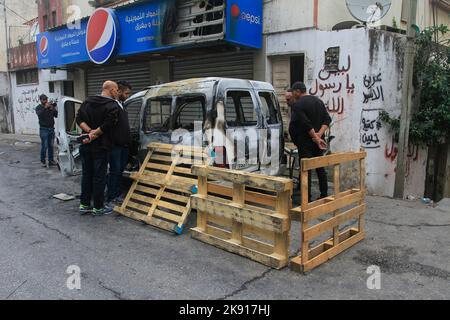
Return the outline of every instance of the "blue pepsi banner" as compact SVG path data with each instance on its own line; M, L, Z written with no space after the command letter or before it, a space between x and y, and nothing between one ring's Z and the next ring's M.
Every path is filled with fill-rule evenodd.
M176 16L176 0L157 0L117 10L105 8L98 8L89 19L84 19L77 25L69 25L62 29L39 34L37 40L38 62L39 68L49 68L91 61L97 64L105 63L115 56L123 56L173 48L174 46L166 43L166 32L164 28L165 22L168 17ZM262 0L253 1L243 0L228 0L226 7L226 40L239 45L256 48L261 48L262 42Z
M258 49L262 48L263 20L263 0L228 0L227 3L226 15L227 19L226 28L226 40L229 42Z

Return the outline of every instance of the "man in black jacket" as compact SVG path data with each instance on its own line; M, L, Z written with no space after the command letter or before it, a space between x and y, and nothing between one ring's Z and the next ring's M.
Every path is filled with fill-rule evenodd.
M323 137L326 131L329 127L332 120L324 104L319 98L306 94L306 87L304 83L300 82L296 82L292 87L295 103L292 109L292 116L289 131L292 139L299 151L299 159L310 158L323 156L324 150L328 149ZM319 180L320 190L321 194L320 198L324 198L328 196L328 187L327 174L324 168L320 168L316 170ZM309 172L309 200L311 203L311 175Z
M117 124L119 108L117 100L118 96L118 87L116 83L112 81L105 81L101 96L97 96L89 97L81 106L76 119L85 136L84 143L80 148L80 153L82 160L82 181L80 203L80 211L82 214L91 212L95 215L104 215L112 213L112 208L106 207L104 203L104 194L106 183L106 179L108 160L108 153L112 150L113 144L113 132ZM92 198L94 203L94 208L90 207Z
M58 117L58 112L54 104L49 103L47 95L42 94L40 97L40 104L36 108L36 113L39 119L40 133L41 143L41 162L44 167L48 166L46 162L47 151L48 153L49 166L53 166L57 165L54 159L54 150L55 128L54 130L55 123L54 119Z
M119 92L119 102L118 123L113 132L113 146L109 156L109 172L107 184L108 188L107 202L113 204L121 204L122 201L121 194L122 176L128 162L129 152L129 147L131 143L131 132L129 122L128 113L123 104L130 96L132 88L130 84L125 81L117 81Z

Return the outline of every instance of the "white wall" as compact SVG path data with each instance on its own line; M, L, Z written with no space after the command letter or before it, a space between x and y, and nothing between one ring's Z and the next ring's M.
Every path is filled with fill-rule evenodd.
M12 45L17 42L16 36L23 32L19 32L24 29L29 31L29 28L23 28L25 21L22 17L28 20L30 20L37 17L37 5L34 0L32 1L28 1L6 0L6 6L20 15L21 17L7 10L7 18L8 26L11 26ZM4 19L5 19L3 6L1 4L0 9L0 72L7 71L6 47L5 30ZM3 0L1 1L3 4Z
M46 94L51 99L60 99L62 91L60 82L55 82L55 93L49 93L49 83L42 80L44 77L42 73L44 71L39 71L39 83L35 84L19 85L16 84L16 74L11 72L12 92L12 98L15 127L15 134L39 134L39 127L38 118L35 112L35 108L39 103L39 95Z
M267 36L267 56L301 53L305 53L306 59L305 74L307 87L311 90L310 94L317 94L327 105L333 118L332 134L337 137L332 144L333 151L357 151L365 146L368 153L367 164L367 187L370 194L393 196L396 164L398 151L397 145L392 146L392 135L384 123L377 123L380 111L385 110L397 117L401 112L401 97L404 38L396 34L372 30L356 29L336 32L309 30L271 35ZM407 182L409 193L423 194L425 177L423 164L426 159L426 153L420 151L417 160L412 161L411 168L414 172L413 180ZM340 64L341 72L331 75L323 71L326 49L336 46L340 46ZM376 93L373 98L364 99L372 90ZM336 87L333 89L323 90L317 89L329 85Z

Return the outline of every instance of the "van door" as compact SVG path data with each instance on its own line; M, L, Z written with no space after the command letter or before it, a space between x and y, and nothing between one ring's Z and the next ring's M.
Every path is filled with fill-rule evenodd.
M225 119L227 140L226 153L227 162L231 169L237 170L256 171L259 169L259 146L260 134L258 129L263 129L259 106L257 102L257 99L252 90L242 89L230 89L226 91L225 107Z
M263 174L272 175L279 175L284 169L283 163L284 153L283 123L279 103L274 92L272 91L257 91L257 94L261 108L261 111L267 131L267 139L261 139L262 143L260 144L261 152L261 165L260 170Z
M56 140L57 138L58 154L58 161L61 173L65 176L70 175L76 175L81 173L81 160L79 150L80 145L77 140L81 133L81 129L76 125L76 116L82 102L73 98L63 97L61 101L58 105L58 130Z

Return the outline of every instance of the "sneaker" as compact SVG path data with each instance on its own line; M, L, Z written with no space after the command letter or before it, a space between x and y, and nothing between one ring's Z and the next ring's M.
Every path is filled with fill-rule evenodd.
M49 166L57 166L58 165L57 162L53 161L49 161Z
M88 214L93 212L93 208L89 206L80 205L80 210L79 208L80 214L84 215L87 214Z
M100 209L96 209L94 208L92 213L94 216L98 216L109 215L113 213L113 209L107 206L103 207L105 208Z
M118 197L113 201L118 205L122 205L125 200L126 199L122 196L120 196Z
M42 167L45 167L46 169L47 165L46 161L41 161Z

